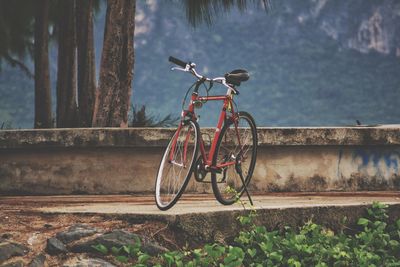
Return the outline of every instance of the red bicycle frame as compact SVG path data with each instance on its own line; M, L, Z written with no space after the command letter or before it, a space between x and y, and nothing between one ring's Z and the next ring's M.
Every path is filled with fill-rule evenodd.
M187 147L190 137L190 130L185 138L184 151L184 158L182 163L175 162L174 157L176 145L180 131L182 127L186 122L186 117L189 120L196 120L197 118L195 112L195 103L203 103L209 101L223 101L223 105L222 108L215 131L215 133L208 156L205 147L201 134L200 133L199 140L200 150L203 160L205 164L206 168L215 169L217 170L231 165L235 165L236 161L227 162L220 164L215 165L217 166L212 166L212 159L213 159L217 144L223 125L227 118L227 111L231 113L233 122L235 125L235 129L236 133L239 137L239 133L237 125L237 121L235 117L235 113L233 105L232 96L232 92L229 88L226 95L206 96L199 96L197 92L192 92L191 100L188 109L183 111L182 114L181 122L178 127L177 133L173 140L172 147L169 157L171 163L179 165L183 165L186 161L186 157ZM239 145L241 148L240 139L238 137Z

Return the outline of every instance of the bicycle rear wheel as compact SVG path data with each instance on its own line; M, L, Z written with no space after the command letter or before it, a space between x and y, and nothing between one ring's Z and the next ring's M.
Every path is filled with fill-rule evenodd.
M172 207L179 199L186 187L193 171L193 166L197 156L199 139L199 127L197 123L193 121L185 121L181 127L177 129L177 130L167 146L160 164L156 180L155 191L155 198L157 206L160 210L166 210Z
M237 201L243 193L245 188L239 173L241 170L246 186L248 185L252 176L255 167L257 151L257 132L254 120L251 115L245 112L238 112L236 119L237 124L232 121L227 122L222 129L217 144L212 164L217 169L211 173L212 187L216 198L221 204L230 205Z

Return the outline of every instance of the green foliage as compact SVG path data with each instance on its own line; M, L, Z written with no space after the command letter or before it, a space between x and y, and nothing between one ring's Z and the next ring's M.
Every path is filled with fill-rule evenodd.
M244 14L239 14L234 8L229 15L216 17L212 27L201 25L194 29L188 25L181 1L137 1L137 12L147 18L136 25L141 29L146 28L147 32L139 32L135 37L135 73L132 100L137 105L145 104L150 114L168 114L179 115L182 97L186 89L194 80L190 75L168 71L171 65L167 60L169 55L196 62L200 73L213 78L236 68L246 68L251 74L250 80L239 87L241 93L236 99L240 110L246 110L253 114L258 126L354 125L357 118L362 124L395 123L400 115L398 106L400 77L400 60L392 54L388 55L371 52L365 54L350 49L347 44L356 37L361 23L377 10L394 10L381 16L398 26L399 1L328 1L318 17L308 16L318 6L319 1L285 1L273 2L274 9L268 14L249 4ZM4 63L0 75L0 121L13 121L14 127L33 128L34 85L32 79ZM3 4L22 12L18 16L5 8L0 10L3 20L25 21L32 16L25 15L25 9L34 5L32 1L4 1ZM10 43L9 37L23 38L15 41L32 43L32 33L12 22L13 30L2 35L0 46L20 48ZM209 101L199 112L202 125L214 127L221 107L219 102ZM50 45L50 52L53 113L55 110L55 87L57 55L55 45ZM97 69L99 69L104 30L97 30L95 34ZM94 28L101 29L104 25L106 5L102 0ZM337 40L330 37L321 29L330 24L339 35ZM215 85L210 93L223 94L226 90L221 86ZM27 56L23 63L33 70L32 63ZM13 57L19 58L19 51L9 51ZM304 15L308 18L303 24L297 20ZM55 13L50 20L58 18ZM212 6L215 1L208 1ZM396 37L389 34L389 39Z
M96 244L98 245L93 245L92 248L94 249L98 252L104 255L108 254L108 252L109 252L107 247L101 244Z
M95 251L102 255L106 255L110 254L114 256L115 260L121 263L126 264L134 262L136 264L133 266L140 267L147 266L148 261L151 257L148 254L141 251L142 244L140 238L136 236L134 244L130 244L119 247L111 247L111 249L107 248L104 244L98 244L92 247Z
M246 252L245 258L243 262L245 266L256 266L264 263L268 266L400 266L399 244L400 232L400 220L398 220L394 226L389 229L387 222L388 217L387 212L387 205L379 203L373 203L372 207L367 210L367 217L359 218L358 225L362 228L354 235L349 235L343 232L336 233L322 226L309 221L297 231L287 227L283 235L276 231L267 231L264 226L257 226L253 224L249 231L242 231L235 240L240 247Z
M164 118L160 119L153 116L148 116L150 115L146 114L146 109L145 105L142 105L140 109L132 105L131 108L131 112L129 122L130 120L130 127L165 127L176 126L179 120L179 116L174 118L171 114L166 115Z
M263 8L268 9L270 6L269 0L254 0L250 1L242 0L216 0L212 1L206 0L185 0L181 2L185 5L187 19L192 26L195 27L200 24L203 23L210 25L212 24L213 18L219 16L221 12L228 13L233 8L235 7L242 11L246 10L247 2L259 3L257 4L263 3Z
M2 36L2 40L0 43L0 68L3 60L13 66L23 65L26 70L28 69L21 60L23 60L26 55L32 54L33 48L33 41L32 43L33 33L34 3L21 0L15 0L13 1L0 1L0 15L1 19L0 24L0 35Z
M316 224L310 220L297 230L286 226L284 232L274 231L268 231L265 226L254 224L254 218L258 215L254 209L246 216L240 216L238 219L244 228L237 236L232 244L225 245L221 244L207 244L200 248L191 250L173 251L162 254L157 257L152 257L140 251L140 245L123 247L111 250L113 255L119 255L116 260L126 263L131 263L138 267L147 266L219 266L252 266L256 267L263 266L291 266L295 267L308 266L400 266L400 218L393 225L388 225L387 205L375 202L368 210L365 217L359 218L357 222L359 229L356 233L348 234L343 231L335 232L321 225ZM102 254L106 251L102 246L98 245L96 250Z

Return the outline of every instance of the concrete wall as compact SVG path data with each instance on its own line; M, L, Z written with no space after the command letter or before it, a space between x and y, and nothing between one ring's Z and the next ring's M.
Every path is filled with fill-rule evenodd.
M64 129L42 130L14 130L0 131L0 194L63 194L80 193L103 194L152 192L156 173L164 148L173 132L173 129L157 129L153 128L131 129L107 128L109 129ZM251 185L252 192L287 191L347 191L370 190L400 190L400 174L399 170L400 150L400 128L396 126L380 127L306 128L259 128L259 150L256 168ZM193 178L187 191L211 192L211 186L207 183L196 183ZM204 131L212 134L212 128Z

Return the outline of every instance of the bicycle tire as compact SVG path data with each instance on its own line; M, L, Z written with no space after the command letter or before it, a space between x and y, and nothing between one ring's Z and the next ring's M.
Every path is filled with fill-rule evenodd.
M238 144L228 143L238 139L235 129L234 123L231 121L224 124L217 142L216 149L213 158L212 165L216 166L221 163L227 162L227 157L232 158L236 160L236 164L228 166L222 169L220 174L212 170L211 175L212 189L217 200L224 205L230 205L236 202L241 197L245 190L241 179L237 170L237 165L240 164L240 168L242 168L244 162L246 162L247 172L243 172L244 180L247 188L252 176L255 168L257 153L257 144L258 142L256 125L254 120L250 114L246 112L237 112L237 117L239 122L238 128L245 126L240 124L241 120L247 124L252 140L247 142L249 147L246 152L243 152L244 145L237 152ZM246 128L242 128L240 133L246 133ZM248 160L250 148L251 148L250 161ZM237 178L232 182L231 177ZM234 146L237 145L233 150L230 148ZM229 137L236 135L236 138ZM244 153L246 155L240 155ZM234 190L231 190L232 186Z
M194 121L185 121L181 128L176 131L170 141L163 155L158 171L155 183L155 199L157 207L161 210L167 210L174 206L181 196L185 189L189 181L193 171L194 162L196 161L198 152L199 142L199 133L200 133L198 124ZM182 138L181 134L185 134L190 129L194 129L194 139L189 140L194 146L190 147L192 154L186 161L186 165L182 159L183 155L178 153L183 153L182 147L179 147L186 136ZM172 163L169 158L174 139L178 133L180 135L175 145L175 150L174 159L181 160L182 162L181 167L177 162ZM164 194L163 182L167 180L167 195L170 195L170 199L166 201L163 200ZM173 194L168 193L169 189L174 189ZM168 168L172 170L171 177ZM181 171L177 172L175 171L181 168ZM181 175L183 170L187 170Z

